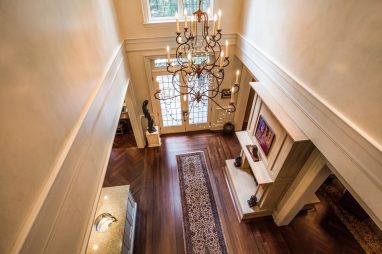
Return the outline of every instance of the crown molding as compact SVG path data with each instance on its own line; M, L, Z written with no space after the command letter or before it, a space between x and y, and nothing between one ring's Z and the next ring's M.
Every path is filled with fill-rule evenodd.
M168 45L172 48L174 48L178 45L175 40L175 36L161 36L161 37L139 38L129 38L125 39L125 43L126 51L129 52L133 52L153 50L165 50L166 45ZM222 39L223 41L227 39L230 44L231 45L235 45L237 36L234 32L230 34L223 34Z
M382 203L380 198L382 194L382 152L381 145L371 138L348 119L342 115L300 81L282 68L248 39L238 33L236 47L236 55L256 78L270 91L274 98L284 105L284 109L327 159L333 171L343 179L345 185L376 223L382 228Z

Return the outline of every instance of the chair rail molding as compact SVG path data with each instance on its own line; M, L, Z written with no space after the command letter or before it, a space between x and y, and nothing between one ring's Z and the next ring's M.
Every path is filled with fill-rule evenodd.
M178 46L178 45L175 40L175 33L174 31L174 36L157 37L147 38L129 38L125 39L125 45L127 52L145 51L152 50L163 50L163 55L165 55L165 49L166 45L168 45L173 49ZM237 35L235 34L223 34L222 39L222 41L227 40L228 40L229 44L232 46L236 44L236 39Z
M94 205L97 201L102 184L113 141L114 135L125 93L129 80L126 70L124 48L122 43L115 51L100 78L97 85L88 99L59 154L48 180L24 225L13 248L11 253L50 253L65 252L69 253L80 252L84 240L86 241L89 231L89 218L93 218L95 210Z
M285 70L250 41L238 33L236 44L236 55L256 78L262 83L281 104L285 105L284 109L292 118L320 151L334 168L334 173L340 175L345 185L380 228L382 227L382 146L361 130L353 123L342 115L300 81Z

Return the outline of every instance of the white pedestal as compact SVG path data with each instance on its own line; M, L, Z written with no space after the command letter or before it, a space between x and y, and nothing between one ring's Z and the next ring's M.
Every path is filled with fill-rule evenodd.
M157 126L153 126L155 127L157 131L152 133L149 133L146 129L146 135L148 143L148 147L156 147L161 146L161 141L159 131L159 127Z

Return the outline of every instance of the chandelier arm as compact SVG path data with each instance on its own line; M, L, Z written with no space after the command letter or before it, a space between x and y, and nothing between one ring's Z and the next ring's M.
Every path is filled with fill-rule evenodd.
M216 81L218 85L218 89L219 88L221 84L224 79L224 70L219 70L219 73L222 75L218 76L216 75L212 72L210 73Z
M169 69L172 67L176 68L170 64L172 63L167 63L166 70L167 68L167 72L171 73L175 73L177 71L174 70Z
M194 88L195 88L195 84L194 86L190 87L192 86L188 86L188 93L191 94L196 95L196 92Z
M240 88L241 87L237 84L234 84L234 89L235 87L234 91L235 90L233 94L237 94L239 92ZM209 91L216 92L219 94L223 94L223 92L219 90L215 89L211 90L207 90Z
M184 74L183 76L182 74L182 80L184 85L181 85L184 87L188 87L188 83L192 81L192 78L190 81L188 77L190 76L187 71L183 70Z
M188 113L185 118L184 121L187 121L189 119L190 113L191 111L192 113L194 106L195 108L196 103L195 105L195 100L192 100L192 102L191 107L189 103L188 107L189 105L188 109L189 107Z
M178 86L175 85L178 83L174 82L174 78L175 79L177 75L176 74L172 76L172 83L174 90L180 94L181 94L180 87L180 85L176 85ZM179 89L176 87L179 86ZM179 82L178 82L179 84L181 83Z
M220 80L222 79L221 76L216 75L214 72L210 71L210 73L209 74L213 76L215 79ZM221 73L220 69L218 73Z
M208 92L216 92L216 94L212 96L211 97L211 98L215 98L220 92L221 94L220 89L220 88L224 79L224 71L220 72L222 73L222 79L216 79L217 85L217 87L213 89L209 89Z
M220 89L221 84L215 89L211 89L206 91L208 94L211 93L216 93L216 94L211 96L209 95L207 97L212 100L218 95L223 93ZM235 83L233 87L234 87L234 90L233 95L238 94L240 90L240 87L238 83Z
M218 65L216 63L220 60L221 54L221 46L219 42L215 42L215 45L212 47L211 48L213 54L215 58L213 63L212 63L208 65L207 66L207 67L208 69L210 71ZM215 48L217 44L218 48L218 56L216 59L216 53ZM212 68L208 68L208 67L210 67Z
M191 78L191 80L188 80L188 77L186 81L184 78L184 76L187 76L187 72L185 72L185 75L180 75L182 76L182 80L185 85L181 85L183 86L181 87L188 88L188 90L190 90L193 92L188 91L185 93L182 94L191 94L196 95L196 91L194 90L195 86L195 85L190 86L188 85L189 83L193 84L194 82L193 83Z
M191 90L193 95L196 95L197 92L195 90L195 86L196 86L194 81L193 83L193 79L191 80L186 84L192 83L191 84L193 85L191 86L189 86L187 85L188 89ZM190 91L189 93L191 93Z
M237 83L235 83L234 86L235 89L233 90L235 90L233 94L238 94L240 90L240 85Z
M212 40L214 43L218 43L216 42L220 41L221 37L222 37L221 30L217 30L217 33L212 35L211 38L212 36Z
M212 95L208 96L207 97L212 100L213 99L220 93L216 90L211 90L213 91L209 91L207 92L211 92ZM216 94L213 94L214 93Z
M231 110L228 110L229 113L232 113L236 111L236 107L234 103L230 103L230 107L232 107Z
M219 41L221 38L222 37L221 30L217 30L217 32L214 39L217 41Z
M212 73L212 71L216 66L216 61L215 52L216 51L212 50L211 55L212 56L214 57L214 61L211 63L207 63L204 67L203 65L203 69L210 73Z
M181 86L184 88L188 88L188 82L189 82L187 77L185 80L185 76L187 76L187 73L184 74L186 75L182 75L182 80L184 85ZM188 91L187 92L188 94Z
M231 64L228 56L222 57L223 51L220 42L222 35L220 27L215 33L210 35L209 26L209 18L207 13L202 11L202 0L198 0L199 5L199 9L192 14L192 19L196 23L192 22L190 27L186 28L181 32L177 32L176 41L178 45L176 48L176 59L172 62L170 60L167 66L167 71L172 74L172 82L173 90L168 90L169 98L160 98L164 93L160 90L155 93L155 98L162 100L173 99L181 96L188 97L189 109L192 111L197 104L207 105L209 99L213 101L218 107L229 112L234 112L236 109L234 103L230 103L225 109L215 98L222 93L221 88L225 77L224 68ZM240 88L236 83L232 89L232 94L238 93ZM184 113L183 119L189 118L189 114ZM176 61L179 66L176 67Z
M185 27L183 33L183 35L186 39L187 42L189 40L191 36L190 32L188 32L188 28Z
M201 102L204 106L208 106L208 103L204 102L206 101L201 100ZM207 100L208 102L208 99Z
M180 68L185 67L184 65L185 65L184 61L181 59L183 59L188 56L186 56L186 47L187 45L187 50L190 50L190 46L188 45L189 39L187 39L187 37L185 42L179 42L179 39L177 38L181 38L180 33L177 33L178 36L177 37L176 42L179 44L177 48L176 49L176 60ZM184 52L185 56L183 58L182 48L183 47Z
M220 80L219 76L215 75L212 71L217 66L216 63L220 58L221 57L219 53L219 57L215 60L215 62L209 66L212 68L208 68L208 65L206 69L206 70L210 72L211 72L211 73L215 78L219 78ZM224 61L222 65L222 68L219 67L218 69L221 70L219 69L224 69L226 67L230 64L229 58L225 56Z
M176 95L169 97L164 98L160 98L159 95L161 92L161 90L158 90L158 91L154 93L155 100L156 99L164 101L176 98L181 96L181 94Z
M212 98L209 98L208 96L202 95L208 98L213 102L220 108L227 111L228 112L234 112L236 111L236 107L235 107L234 103L230 103L229 106L230 108L231 106L231 109L225 108L218 103L217 101Z
M177 37L176 42L179 44L177 48L176 49L176 60L179 66L182 66L182 62L180 60L182 56L181 49L182 46L184 46L184 43L181 43L177 40L180 40L177 38L181 38L180 33L177 33L178 36Z

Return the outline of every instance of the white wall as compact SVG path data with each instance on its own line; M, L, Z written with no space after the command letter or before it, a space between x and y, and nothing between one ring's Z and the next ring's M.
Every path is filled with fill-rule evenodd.
M249 40L285 70L302 83L318 97L354 125L360 132L378 145L380 150L382 145L382 102L382 73L380 69L382 65L382 35L380 31L382 24L382 2L377 0L356 1L338 0L325 0L313 1L294 0L286 2L281 0L272 1L258 0L249 1L245 0L243 6L243 23L240 33Z
M382 158L382 130L381 126L382 104L382 74L379 70L382 58L382 35L379 30L382 25L382 3L378 1L346 1L342 0L330 1L308 1L292 0L287 3L283 1L245 0L243 4L243 20L237 43L237 55L248 68L284 107L285 110L326 158L331 169L367 212L380 228L382 228Z
M59 223L68 223L68 217L56 213L61 209L71 215L75 210L79 218L86 218L81 223L81 231L72 232L73 237L62 243L72 244L72 249L78 249L78 244L82 244L84 234L95 198L95 185L99 185L102 168L96 166L102 164L113 132L116 108L111 107L101 110L102 101L111 96L117 108L116 100L126 87L127 79L120 56L116 69L111 72L114 77L106 76L120 48L113 5L108 1L77 1L71 0L51 1L33 0L28 2L16 0L0 2L0 30L2 34L0 42L0 112L2 116L0 138L0 216L2 223L0 230L0 253L9 253L20 248L40 214L40 208L47 206L53 209L47 214L61 219ZM93 176L89 182L71 182L64 191L56 186L76 169L83 169L80 174ZM66 200L51 207L50 195L55 195ZM75 195L83 191L80 187L91 190L86 198L82 195ZM90 153L84 145L89 143L98 148ZM42 245L40 237L31 242ZM79 163L78 158L87 158L86 162ZM69 152L79 151L68 157ZM104 87L118 87L111 90ZM72 145L78 143L74 151ZM120 84L111 86L115 81ZM87 200L81 204L80 199ZM89 123L96 123L95 127Z

